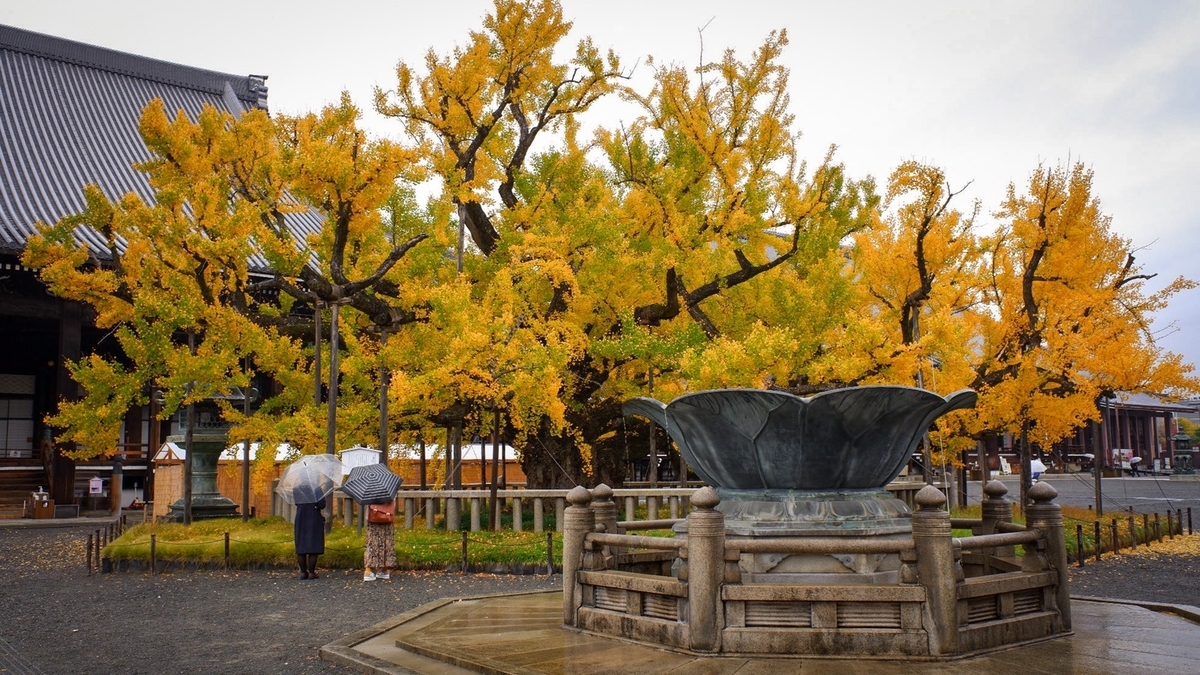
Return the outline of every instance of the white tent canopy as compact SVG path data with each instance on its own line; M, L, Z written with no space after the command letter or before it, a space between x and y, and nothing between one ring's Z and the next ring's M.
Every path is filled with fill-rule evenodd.
M172 442L165 442L154 457L154 461L164 461L175 460L182 461L186 459L186 450L183 444ZM228 448L221 453L220 460L241 460L244 456L244 445L239 443ZM275 455L275 460L279 462L286 462L295 454L290 445L283 443L276 448ZM251 443L250 454L252 460L256 458L260 443Z
M493 457L493 447L491 443L462 443L462 461L480 461L481 452L485 454L486 460L490 462ZM407 459L419 459L420 454L417 445L391 445L392 456ZM442 445L427 443L425 447L425 453L427 460L436 457L444 457ZM500 444L501 459L512 460L517 458L516 450L510 445Z
M479 461L481 452L485 453L485 459L490 462L493 457L493 446L489 443L464 443L462 447L462 461ZM185 460L186 450L181 443L165 442L154 457L154 461ZM396 444L391 446L391 458L419 459L420 454L417 445ZM276 448L275 459L279 462L287 462L296 455L290 444L284 443ZM220 460L240 460L243 456L243 444L239 443L222 452ZM445 457L439 444L426 444L425 451L427 460ZM509 444L500 444L501 457L506 460L515 460L517 456L515 449ZM256 458L260 443L252 442L250 452L251 460ZM357 447L374 449L374 446L355 446Z

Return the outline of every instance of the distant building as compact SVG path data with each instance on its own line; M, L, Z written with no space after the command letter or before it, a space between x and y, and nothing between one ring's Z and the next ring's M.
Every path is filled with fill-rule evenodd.
M1165 470L1174 464L1174 448L1171 438L1178 431L1176 419L1196 415L1196 408L1187 402L1169 403L1151 395L1118 393L1115 399L1103 399L1100 406L1101 422L1088 424L1081 428L1071 437L1056 446L1053 459L1060 462L1075 463L1086 453L1101 456L1103 467L1128 471L1131 458L1138 458L1139 470Z
M131 191L149 200L152 194L147 178L132 166L150 157L137 130L140 113L150 100L160 97L171 111L182 110L194 118L206 104L237 114L252 108L267 108L266 76L228 74L171 63L0 25L0 512L25 499L40 485L46 486L58 505L80 504L105 508L111 461L77 464L63 456L43 418L55 410L58 401L79 395L64 363L90 353L114 354L118 346L108 334L95 329L88 308L49 295L35 273L20 264L19 257L37 221L52 223L83 208L82 187L93 182L113 200ZM123 501L128 502L146 488L148 459L170 430L151 422L150 409L131 409L126 421L122 448L126 458ZM98 265L107 257L99 237L82 227L75 236L90 247ZM89 497L89 479L101 477L105 494Z

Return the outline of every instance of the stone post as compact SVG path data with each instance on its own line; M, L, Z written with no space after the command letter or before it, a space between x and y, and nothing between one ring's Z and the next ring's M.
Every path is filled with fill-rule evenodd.
M914 500L919 507L912 517L913 538L917 559L918 582L926 589L926 600L923 619L929 638L930 655L949 655L959 653L959 641L957 607L957 576L950 515L943 507L947 501L945 495L932 485L927 485L918 492Z
M1040 530L1045 538L1045 553L1048 565L1057 575L1057 584L1054 598L1062 621L1058 631L1070 631L1072 624L1070 605L1068 563L1061 507L1053 502L1058 492L1047 482L1036 483L1028 493L1034 503L1026 510L1027 528Z
M983 487L984 498L981 503L982 521L982 528L977 534L993 534L997 532L997 523L1002 522L1012 523L1013 513L1012 503L1004 498L1008 491L1007 487L999 480L992 480Z
M992 480L983 487L984 497L981 504L982 524L977 534L994 534L998 532L998 523L1013 523L1013 503L1005 498L1008 491L1007 487L999 480ZM1015 554L1014 548L1010 546L990 549L990 555L1008 558L1013 558Z
M592 499L590 507L595 515L596 522L604 524L606 532L613 534L625 534L625 530L617 525L617 506L613 498L613 489L602 483L591 491Z
M585 536L595 528L595 514L589 506L593 496L585 487L577 486L568 493L567 498L570 504L565 510L563 519L559 520L563 529L563 613L564 625L573 627L577 625L577 618L581 592L577 579L578 572L583 563Z
M461 528L461 517L460 513L461 505L460 501L458 497L447 497L445 500L445 523L447 531L459 531Z
M688 593L688 622L689 648L694 651L715 652L720 650L723 621L721 590L725 572L724 555L724 515L714 509L721 502L717 493L712 487L703 487L692 496L692 504L694 509L687 519Z

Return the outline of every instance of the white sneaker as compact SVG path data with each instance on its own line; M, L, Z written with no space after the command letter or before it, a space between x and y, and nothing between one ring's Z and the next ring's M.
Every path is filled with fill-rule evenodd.
M378 573L377 578L381 580L390 580L390 573L382 572L384 573Z
M376 574L370 571L366 571L364 574L363 581L367 582L376 580L377 576Z

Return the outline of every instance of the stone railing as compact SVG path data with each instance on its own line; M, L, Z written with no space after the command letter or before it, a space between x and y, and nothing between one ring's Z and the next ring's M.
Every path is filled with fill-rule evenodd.
M1027 529L1013 524L1003 484L990 483L981 520L951 521L942 492L928 485L916 495L911 538L776 537L768 539L727 536L716 490L703 488L692 495L686 536L674 539L620 534L621 523L614 523L615 504L604 485L591 492L579 486L571 491L564 515L564 624L586 631L697 652L739 654L787 654L949 657L1031 641L1071 631L1066 552L1060 508L1051 501L1058 495L1048 483L1039 483L1028 493L1035 503L1027 509ZM742 583L739 559L748 553L863 555L899 554L898 584ZM975 527L980 534L963 539L952 538L952 525ZM656 556L663 563L655 570L644 562ZM1018 545L1025 549L1021 559L1012 554Z
M402 488L397 497L397 524L411 530L420 520L428 530L438 527L455 531L461 529L462 513L470 513L470 531L488 530L491 492L484 489L440 490L422 490ZM547 515L554 513L554 530L563 531L563 519L568 489L541 490L508 489L497 491L497 514L511 514L511 528L517 532L525 529L524 516L528 508L532 514L532 530L538 532L547 530ZM645 505L647 520L656 522L663 518L673 520L686 516L690 510L688 502L695 488L613 488L613 497L622 509L625 521L635 522L639 505ZM350 526L358 517L358 506L338 490L332 496L334 518ZM926 485L922 482L900 480L889 485L887 490L913 508L916 493ZM294 508L282 500L272 487L271 515L284 517L290 521L294 516Z

